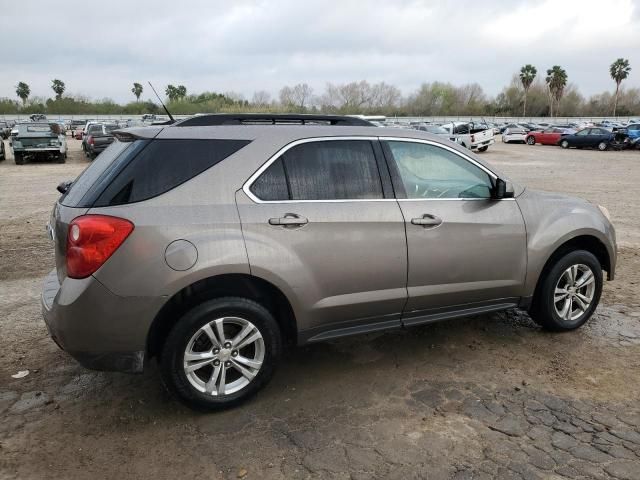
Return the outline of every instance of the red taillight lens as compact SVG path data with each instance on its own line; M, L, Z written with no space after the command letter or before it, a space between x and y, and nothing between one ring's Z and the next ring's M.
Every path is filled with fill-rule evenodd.
M75 218L69 226L67 237L66 262L67 274L70 278L85 278L92 274L105 263L108 258L114 253L134 229L134 225L130 221L115 217L100 215L86 215Z
M91 145L95 144L94 143L94 138L91 136L89 136L87 140L87 143Z

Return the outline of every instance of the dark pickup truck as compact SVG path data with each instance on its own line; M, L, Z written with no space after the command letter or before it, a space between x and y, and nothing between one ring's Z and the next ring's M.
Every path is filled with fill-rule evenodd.
M88 158L94 159L114 141L113 131L119 128L117 124L95 124L90 126L85 137L83 139L83 148Z

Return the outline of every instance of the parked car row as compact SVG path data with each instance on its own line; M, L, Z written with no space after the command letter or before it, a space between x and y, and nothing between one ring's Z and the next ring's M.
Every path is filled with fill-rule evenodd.
M624 128L613 127L592 126L573 128L573 124L565 125L551 125L542 129L538 128L531 130L521 124L510 124L502 132L502 143L525 143L529 145L541 144L546 145L558 145L564 148L597 148L602 151L609 149L615 149L640 148L640 122L627 124Z
M470 150L478 152L483 152L487 150L489 146L496 142L494 138L495 133L494 129L485 123L465 122L458 121L446 123L412 122L407 124L403 124L388 122L378 122L377 125L383 127L407 128L411 129L448 137L450 141L457 143Z

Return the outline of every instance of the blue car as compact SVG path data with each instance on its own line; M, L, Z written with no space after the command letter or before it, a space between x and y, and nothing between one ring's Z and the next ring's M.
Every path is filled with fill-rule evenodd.
M615 135L611 132L601 127L593 127L583 129L573 134L563 134L559 141L559 145L564 149L572 147L581 148L597 148L602 151L606 150L615 139Z
M633 142L633 140L640 138L640 123L635 123L637 124L629 124L627 127L627 134L630 140Z

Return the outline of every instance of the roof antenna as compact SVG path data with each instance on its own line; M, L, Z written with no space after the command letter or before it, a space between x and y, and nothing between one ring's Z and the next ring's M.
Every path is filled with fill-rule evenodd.
M150 81L148 83L157 97L165 111L169 117L172 123L175 123L175 119L174 118L169 111L165 105L162 101L160 97L153 86Z

